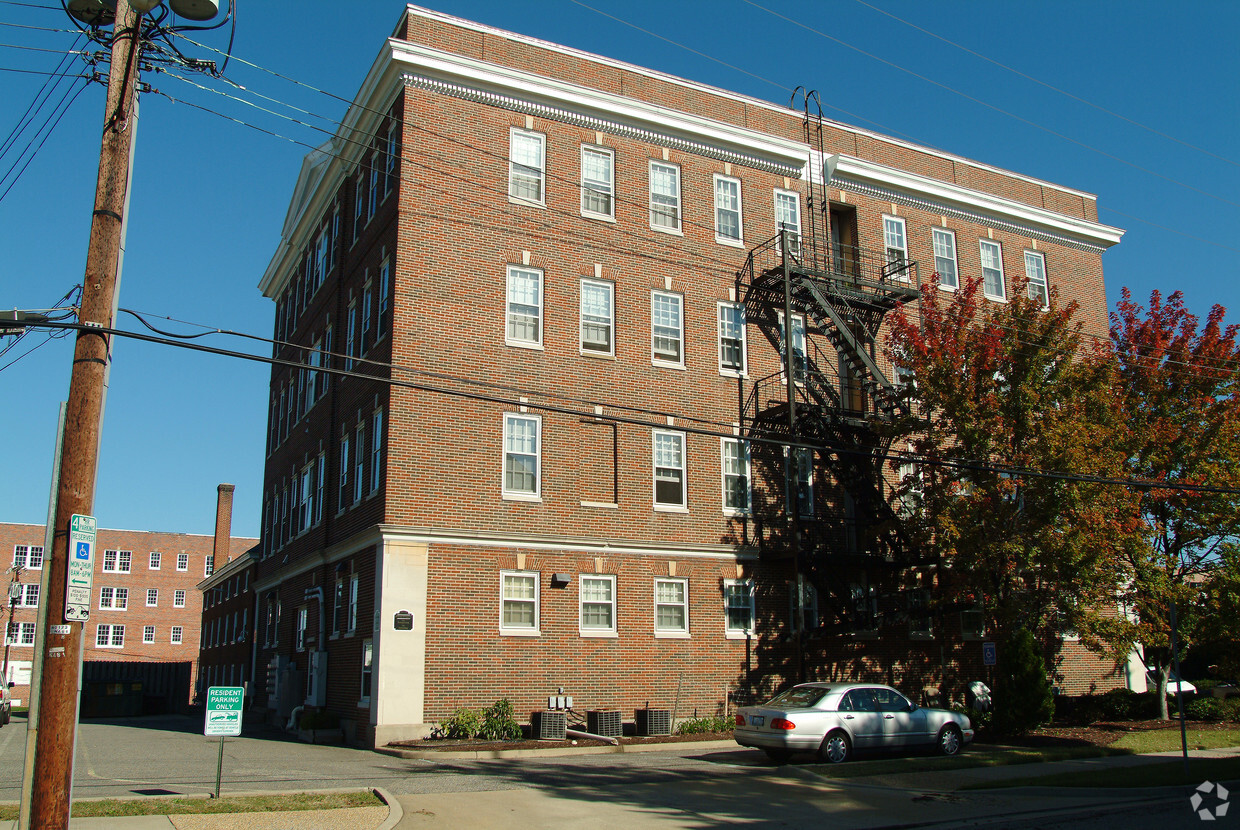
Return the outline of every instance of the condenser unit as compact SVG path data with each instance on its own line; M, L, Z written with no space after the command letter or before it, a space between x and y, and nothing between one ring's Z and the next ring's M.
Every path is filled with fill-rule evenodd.
M601 711L587 711L587 731L592 734L608 737L620 737L622 733L622 720L620 711L599 710Z
M636 731L638 735L647 736L671 735L671 715L670 710L662 709L637 709L635 715Z
M562 711L534 711L531 717L531 738L535 740L566 740L567 713Z

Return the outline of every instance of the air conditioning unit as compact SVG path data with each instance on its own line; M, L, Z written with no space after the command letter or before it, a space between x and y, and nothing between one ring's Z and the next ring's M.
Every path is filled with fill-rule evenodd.
M670 710L662 709L637 709L635 715L636 731L638 735L645 736L671 735L671 715Z
M535 740L566 740L567 713L562 711L534 711L531 717L531 738Z
M615 711L601 710L603 711L587 711L587 732L606 737L619 737L623 734L621 712Z

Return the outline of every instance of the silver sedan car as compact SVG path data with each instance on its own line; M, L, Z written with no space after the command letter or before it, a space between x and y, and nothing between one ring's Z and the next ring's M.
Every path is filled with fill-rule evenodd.
M891 687L873 684L816 682L793 686L763 705L739 708L736 716L734 735L740 745L762 749L774 760L783 762L796 752L817 753L822 760L837 763L847 760L854 750L936 746L943 755L955 755L975 736L969 717L953 711L920 707Z

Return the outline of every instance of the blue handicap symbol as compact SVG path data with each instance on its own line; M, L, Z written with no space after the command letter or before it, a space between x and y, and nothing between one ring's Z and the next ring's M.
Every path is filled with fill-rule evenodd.
M75 556L76 559L85 560L90 560L90 544L87 542L78 542L76 547Z

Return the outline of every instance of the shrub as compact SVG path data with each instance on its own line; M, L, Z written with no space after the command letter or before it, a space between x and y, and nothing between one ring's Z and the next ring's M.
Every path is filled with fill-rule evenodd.
M315 730L334 729L339 727L339 717L336 713L322 710L303 713L298 723L298 728L302 730Z
M1100 708L1101 718L1108 720L1142 720L1157 717L1157 692L1138 693L1125 689L1114 689L1096 697Z
M1020 736L1051 721L1054 711L1053 697L1044 662L1032 633L1022 628L1012 632L1001 647L999 669L996 680L992 725L996 734L1003 736Z
M1228 719L1225 710L1224 701L1213 697L1200 697L1185 703L1185 716L1190 719L1198 721L1216 722Z
M515 719L513 707L510 701L506 698L498 701L483 712L481 728L478 732L479 737L489 740L514 740L522 737L522 729Z
M689 719L677 725L675 732L680 735L731 732L735 722L731 719L719 716Z
M482 726L482 714L476 710L467 708L459 708L439 725L446 738L470 739L477 735Z

